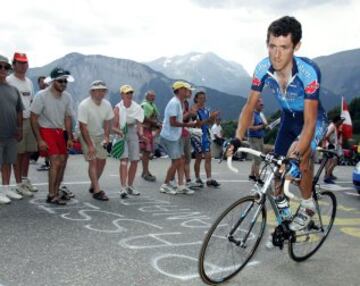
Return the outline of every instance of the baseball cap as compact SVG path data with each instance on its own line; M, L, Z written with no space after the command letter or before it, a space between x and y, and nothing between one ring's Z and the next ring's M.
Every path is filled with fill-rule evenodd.
M74 82L74 80L73 76L71 76L70 72L64 69L59 67L56 67L51 71L50 76L49 76L43 81L48 84L58 79L63 78L67 79L68 82Z
M173 83L172 87L173 91L175 91L181 88L187 88L185 89L190 90L192 91L193 89L189 83L182 81L177 81Z
M28 59L26 54L25 53L15 52L13 57L13 61L21 62L25 63L28 62Z
M108 89L105 83L101 80L97 80L93 81L90 85L90 90L106 90Z
M0 55L0 62L2 62L6 64L8 68L11 68L11 64L9 62L8 58L2 55Z
M132 86L128 85L122 85L120 88L120 93L125 93L125 94L130 92L134 92L134 90Z

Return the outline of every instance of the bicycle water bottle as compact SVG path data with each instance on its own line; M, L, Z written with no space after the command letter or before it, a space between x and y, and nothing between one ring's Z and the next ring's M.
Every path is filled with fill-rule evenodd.
M289 203L286 197L284 196L280 196L275 199L275 201L277 206L280 214L283 220L289 221L292 219L292 215L291 210L289 206Z

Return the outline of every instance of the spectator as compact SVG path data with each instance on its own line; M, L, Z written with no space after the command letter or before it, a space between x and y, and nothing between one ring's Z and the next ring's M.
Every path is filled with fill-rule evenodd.
M222 150L223 144L225 140L223 134L223 130L221 124L221 118L219 117L217 117L214 124L212 125L211 130L211 137L213 144L213 154L215 158L217 158L222 154Z
M104 191L100 189L99 180L103 172L106 163L107 153L106 149L103 147L109 145L109 140L111 121L113 119L114 115L110 102L104 99L108 89L103 81L97 80L90 84L90 96L84 99L80 104L78 110L78 118L81 134L80 139L85 160L89 163L88 173L91 181L89 192L93 194L93 198L98 200L105 201L109 200Z
M142 152L142 164L143 168L142 177L144 180L152 182L156 181L156 177L151 174L149 170L149 162L151 153L154 151L154 135L158 134L161 128L161 124L159 120L159 112L157 107L155 103L156 95L154 91L151 90L146 92L144 101L140 104L144 111L144 116L143 131L144 135L147 139L146 141L142 141L140 145Z
M342 147L340 135L339 129L340 130L345 118L338 115L336 115L328 127L325 138L325 146L327 149L331 149L337 152L337 153L340 157L342 153ZM333 172L338 163L337 161L338 161L336 157L329 159L325 167L325 173L324 182L328 184L335 184L334 180L338 179L337 178L337 177L333 175Z
M182 145L183 141L181 140L182 128L185 127L193 127L198 126L196 122L187 123L183 121L183 105L184 101L188 95L188 91L191 90L191 86L187 82L177 81L172 86L174 94L173 98L168 103L165 109L164 115L163 126L160 135L160 144L163 146L171 160L171 164L167 171L166 177L164 182L160 188L160 192L170 194L175 194L179 193L188 194L193 194L194 192L186 187L184 183L184 169L183 160L184 148ZM169 183L175 177L176 171L178 174L178 184L177 189Z
M7 204L11 202L11 199L22 199L21 195L11 190L9 186L11 174L11 165L15 164L17 155L16 148L17 142L21 141L22 137L22 132L23 106L20 93L16 88L7 83L6 78L11 69L11 65L6 57L0 55L0 131L0 160L2 180L2 189L0 192L0 204Z
M206 94L204 91L200 91L195 94L194 101L195 105L191 108L196 112L196 120L201 122L201 136L192 136L191 140L193 148L195 152L195 160L194 169L196 178L196 182L203 186L204 184L200 177L200 170L201 162L204 157L205 160L205 172L207 177L206 184L209 187L219 187L220 185L216 180L212 178L211 169L211 140L210 135L209 124L213 124L215 120L219 113L218 111L212 112L210 113L209 109L205 106L206 102Z
M54 204L63 205L67 204L59 194L59 189L66 164L67 152L67 148L72 148L72 119L71 96L66 90L68 81L73 83L74 79L70 74L70 72L56 66L51 72L50 76L46 78L46 82L49 83L49 87L41 91L35 96L34 101L31 107L31 122L38 144L40 155L49 157L50 162L49 179L49 192L46 202ZM67 136L66 136L62 126L65 126Z
M121 187L120 194L120 198L125 198L129 195L140 195L139 191L135 189L133 185L139 159L139 139L146 140L148 139L144 138L142 123L144 120L144 112L140 105L133 100L134 89L129 85L124 85L120 87L120 93L122 100L115 106L114 113L115 114L113 127L113 131L119 135L124 137L124 150L120 158L120 164L119 171ZM128 169L128 161L130 161L130 165Z
M262 116L261 113L264 107L262 98L258 98L253 114L253 117L250 125L248 129L248 138L251 148L260 152L264 152L264 137L265 133L264 131L267 125ZM253 161L249 177L249 180L258 181L260 180L260 168L261 160L258 156L253 156Z
M16 190L20 195L33 196L33 192L37 192L39 190L34 186L32 185L30 179L28 178L30 157L32 153L38 151L36 141L30 122L30 108L34 95L34 90L33 85L30 79L26 77L26 73L29 67L27 56L23 53L16 52L14 54L12 63L14 72L7 77L7 82L15 87L19 90L24 108L23 113L23 138L17 145L17 159L14 165L14 171L16 182Z

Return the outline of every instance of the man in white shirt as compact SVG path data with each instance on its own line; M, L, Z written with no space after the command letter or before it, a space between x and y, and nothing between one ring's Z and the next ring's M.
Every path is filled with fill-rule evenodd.
M14 72L7 77L7 82L19 90L24 108L23 113L23 137L21 141L17 143L17 159L14 168L16 183L15 191L22 195L33 196L33 192L37 192L39 190L34 186L32 185L28 176L30 157L32 153L38 150L36 141L30 122L30 108L34 94L34 89L31 80L26 75L29 65L27 57L25 53L14 52L14 54L12 63Z
M182 144L181 136L183 127L198 127L199 125L195 122L183 122L183 104L188 94L188 91L192 89L189 83L178 81L171 86L174 92L174 97L170 100L165 109L163 125L160 135L160 143L165 149L168 155L171 160L171 164L168 170L164 183L160 188L160 192L170 194L184 193L185 194L193 194L194 192L186 187L184 183L184 159L183 161L184 148ZM176 190L170 183L170 180L174 178L177 170L178 176L178 186Z
M105 148L109 142L110 129L111 125L111 120L115 117L110 102L104 99L108 90L106 85L103 81L97 80L90 84L90 96L84 99L80 104L78 108L78 120L81 133L80 140L84 156L89 165L88 172L91 181L91 185L89 192L93 194L93 198L98 200L105 201L109 200L104 191L100 189L99 180L103 172L105 165L107 156L107 152Z
M215 122L211 128L211 133L210 131L211 137L211 139L214 144L212 145L213 149L214 156L215 158L219 156L221 153L222 147L225 140L223 137L223 130L221 124L221 120L218 116L215 121Z

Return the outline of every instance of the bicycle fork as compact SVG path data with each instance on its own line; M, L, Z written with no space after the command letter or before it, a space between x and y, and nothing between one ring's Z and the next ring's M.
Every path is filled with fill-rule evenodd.
M263 203L260 203L252 218L249 229L246 232L244 237L240 240L235 239L233 235L240 226L244 219L248 214L253 207L254 207L255 203L253 200L251 203L246 209L238 221L231 230L228 236L228 240L243 248L247 247L246 243L249 236L252 230L263 207Z

